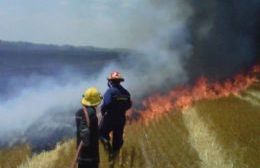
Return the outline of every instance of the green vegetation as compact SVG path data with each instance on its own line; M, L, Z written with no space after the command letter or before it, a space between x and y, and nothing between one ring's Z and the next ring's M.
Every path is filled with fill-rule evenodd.
M140 168L144 167L151 168L243 168L253 168L260 167L260 138L260 85L252 87L238 96L231 96L215 100L206 100L197 102L192 108L184 111L174 111L163 116L151 122L148 126L144 126L139 123L135 123L127 126L125 136L125 142L119 156L115 162L114 168ZM3 151L0 153L1 159L1 165L6 165L10 163L10 167L16 167L12 163L16 164L18 168L60 168L69 167L74 156L75 152L75 140L70 140L62 144L58 144L56 149L36 155L28 159L24 159L23 165L12 160L8 160L2 159L3 152L5 157L12 151ZM100 146L101 160L100 167L103 168L109 167L107 156L104 151L102 146ZM16 152L13 151L14 156L19 154L19 147ZM25 154L29 155L28 151L24 150ZM7 166L1 167L8 168Z

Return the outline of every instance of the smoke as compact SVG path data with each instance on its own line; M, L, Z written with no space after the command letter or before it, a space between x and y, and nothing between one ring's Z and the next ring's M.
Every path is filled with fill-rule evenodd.
M111 71L118 70L125 76L126 81L123 85L131 91L133 100L139 100L146 95L154 93L156 91L166 91L178 84L184 83L202 74L215 78L220 77L224 77L239 70L242 67L252 64L256 57L257 49L256 41L259 36L257 26L259 29L259 23L256 16L259 15L259 2L255 1L246 2L238 1L196 1L188 0L184 1L178 0L164 0L160 1L154 0L149 1L147 0L141 2L136 0L123 5L125 10L131 13L125 20L126 25L123 24L121 19L115 19L111 18L114 24L107 24L104 29L115 30L111 35L114 40L123 44L117 47L126 46L134 50L130 55L122 57L119 61L110 63L103 67L100 73L85 76L80 73L71 71L61 72L62 75L48 78L44 77L38 77L38 82L32 86L21 88L21 92L9 99L1 102L0 111L1 115L0 122L0 137L4 137L6 133L14 130L25 131L35 121L42 117L49 111L53 109L60 109L61 117L64 111L69 112L72 117L76 109L80 107L80 103L81 95L87 87L94 86L101 90L103 94L106 89L106 77ZM59 82L61 78L66 80ZM47 120L45 125L48 126ZM32 76L32 80L36 78Z
M25 130L34 121L51 108L56 107L64 109L74 109L71 107L79 106L79 100L84 89L90 86L95 86L104 92L106 87L106 78L109 73L114 70L119 70L126 78L125 86L131 90L134 99L140 98L146 93L153 89L161 88L164 84L169 86L187 80L185 72L182 67L181 57L187 57L191 49L191 45L187 42L189 35L187 27L187 19L191 16L189 12L184 13L176 1L173 1L174 8L166 6L168 4L157 6L147 1L140 2L135 0L128 6L134 16L130 18L127 30L123 25L121 31L125 31L124 34L128 34L132 37L116 39L125 44L129 44L129 47L135 49L135 53L127 57L122 58L121 64L113 63L106 66L101 74L94 74L91 79L72 73L68 75L69 77L66 83L61 84L57 82L57 77L50 79L44 78L40 80L39 85L35 85L31 87L24 88L20 94L1 104L1 113L3 113L3 117L1 117L1 131L7 131L10 129L18 129ZM113 25L109 25L108 28L113 28ZM173 44L171 39L175 39ZM76 83L71 81L79 81ZM118 25L119 23L114 24Z
M127 32L132 36L130 40L136 42L133 44L132 42L130 47L133 47L136 52L132 54L123 60L121 65L117 65L119 68L127 78L128 83L126 85L134 95L136 99L142 98L145 95L158 91L167 90L177 84L183 83L188 80L186 72L183 67L186 60L191 56L192 46L190 42L190 33L188 27L188 21L192 14L192 11L189 5L177 0L169 2L157 3L160 1L147 1L139 2L135 4L138 10L135 12L141 14L134 20L130 21L134 29Z
M256 0L242 1L244 0L217 0L209 1L203 0L199 1L187 0L193 8L194 12L189 25L190 31L192 35L193 54L188 63L187 62L187 67L191 81L193 80L202 74L211 78L218 79L229 77L240 70L255 63L258 56L259 59L259 28L260 24L259 20L260 12L260 2Z
M1 102L0 111L1 115L0 122L1 129L0 130L0 137L4 137L4 133L10 133L10 131L18 131L22 133L24 131L32 124L41 117L45 117L44 114L51 115L51 112L56 113L53 109L60 112L60 117L63 118L62 113L67 112L71 112L71 118L73 116L80 104L81 96L84 91L87 87L94 86L98 88L104 92L105 88L106 79L106 75L110 70L109 69L110 66L104 69L105 73L101 73L98 77L92 76L85 77L84 75L79 72L73 71L69 71L63 70L62 73L57 73L61 76L48 77L44 76L38 76L33 75L29 77L20 77L17 79L12 79L17 82L15 86L22 90L17 92L17 94L13 94L11 98L4 100L4 97L1 97ZM32 85L30 85L24 88L19 88L19 84L28 83L30 80ZM46 121L46 126L52 123ZM8 90L13 91L12 86ZM35 80L39 80L36 82ZM74 120L73 118L70 119Z

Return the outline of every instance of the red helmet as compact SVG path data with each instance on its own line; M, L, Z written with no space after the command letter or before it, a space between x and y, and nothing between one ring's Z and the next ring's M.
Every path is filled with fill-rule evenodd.
M124 79L121 74L120 72L114 71L114 73L113 71L107 79L109 80L113 80L122 81L120 82L124 81Z

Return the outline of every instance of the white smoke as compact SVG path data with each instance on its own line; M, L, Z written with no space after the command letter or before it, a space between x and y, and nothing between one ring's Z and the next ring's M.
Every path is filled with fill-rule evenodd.
M59 78L34 76L23 79L15 80L16 82L33 79L38 79L38 82L33 82L34 86L24 88L19 92L7 100L1 100L0 112L1 116L0 121L0 138L6 133L13 131L19 131L23 132L35 121L44 116L44 114L48 115L51 113L45 113L55 109L59 109L62 118L62 112L79 108L80 106L81 95L82 95L86 88L94 86L103 92L105 91L106 83L106 74L113 69L111 69L112 65L105 68L103 73L91 77L85 76L81 74L76 74L76 72L63 74L63 76L57 77ZM58 81L63 78L67 78L67 80L61 83ZM71 111L71 113L75 113L75 111ZM46 123L47 126L49 123Z
M141 1L135 0L126 2L122 5L117 5L117 7L123 8L128 15L123 21L121 17L114 18L107 18L114 24L107 24L98 30L97 34L103 30L117 30L112 32L109 37L114 37L111 43L120 44L118 47L127 47L138 51L120 62L123 64L112 63L104 67L99 67L103 69L101 73L90 76L84 76L73 72L66 74L67 80L63 84L56 81L60 78L40 78L39 82L33 86L22 88L22 91L8 100L2 101L0 108L0 137L3 137L5 133L15 130L23 131L37 119L51 109L60 107L61 111L73 109L80 107L80 103L81 95L87 87L94 86L101 90L103 94L106 89L106 78L111 71L117 70L121 72L126 80L123 84L126 88L130 90L133 99L138 99L144 95L161 88L166 88L175 84L184 82L188 79L183 66L183 61L189 57L192 47L189 42L188 20L192 14L192 11L188 5L176 0L167 3L155 4L151 1L147 0ZM99 14L99 16L105 16L107 13ZM104 5L109 2L102 1ZM117 9L109 9L116 11Z

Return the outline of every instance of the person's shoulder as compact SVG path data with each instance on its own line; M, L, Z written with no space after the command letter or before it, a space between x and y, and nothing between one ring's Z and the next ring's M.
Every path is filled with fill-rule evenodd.
M108 89L104 92L106 93L110 93L113 89L114 88L111 87L107 88Z
M130 95L129 91L124 87L121 85L119 86L121 86L121 90L122 90L128 95Z
M111 87L107 89L106 94L111 94L115 93L118 89L115 87Z
M77 110L75 114L77 115L75 116L81 116L82 115L83 109L81 108Z

